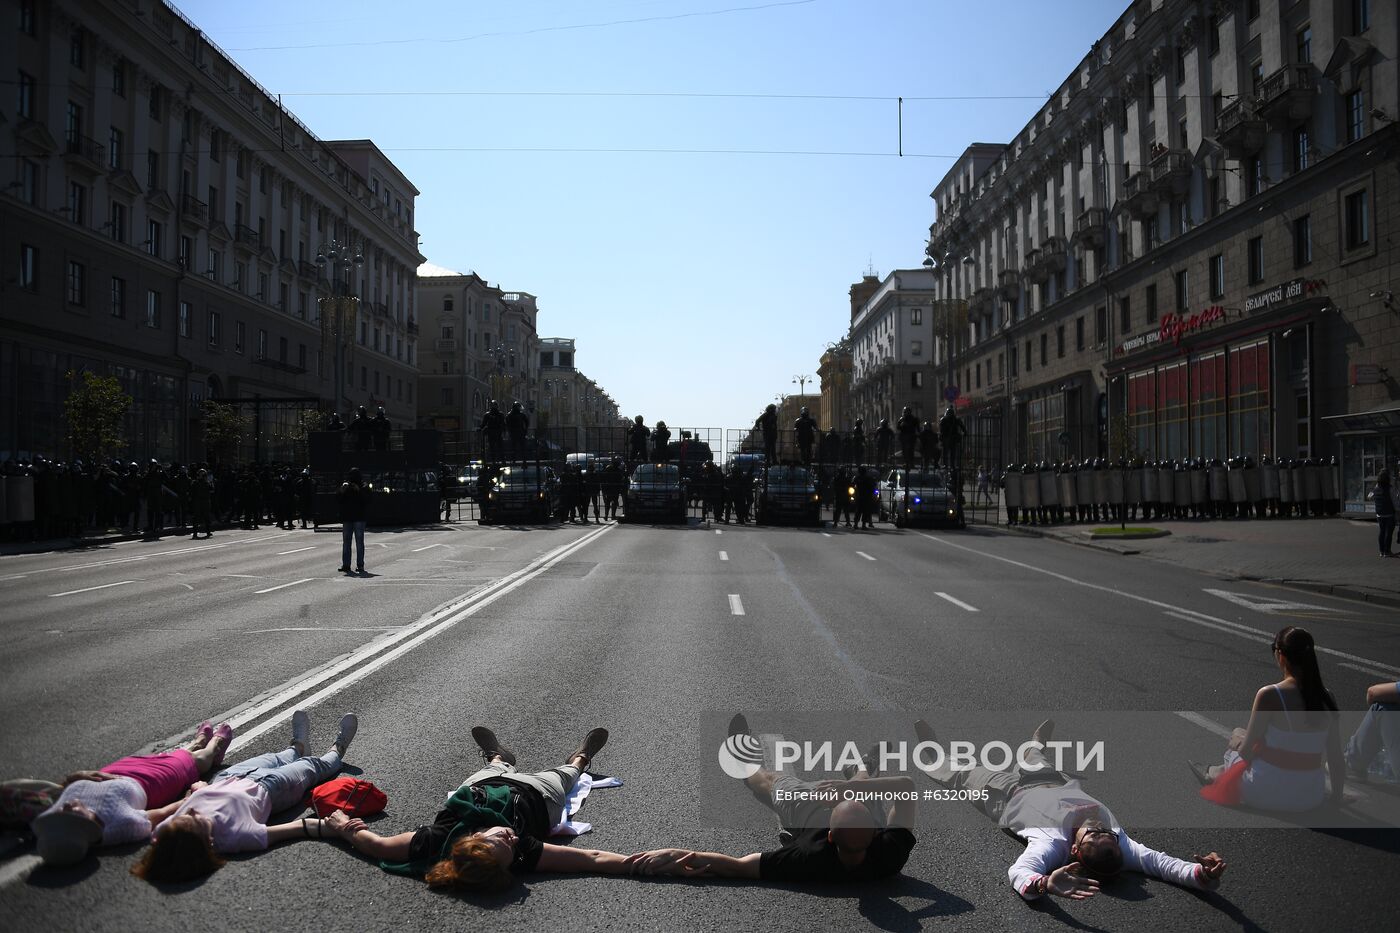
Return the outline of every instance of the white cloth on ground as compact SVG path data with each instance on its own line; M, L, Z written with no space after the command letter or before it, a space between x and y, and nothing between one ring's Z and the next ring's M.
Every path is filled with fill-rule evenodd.
M561 821L550 830L550 837L573 837L587 833L593 829L591 823L579 821L573 819L589 795L592 789L616 787L622 786L622 780L614 776L596 776L584 771L575 783L566 801Z

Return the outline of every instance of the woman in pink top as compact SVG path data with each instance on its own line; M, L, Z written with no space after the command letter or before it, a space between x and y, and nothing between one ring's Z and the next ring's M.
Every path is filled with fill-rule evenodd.
M234 733L231 727L223 723L216 729L207 721L200 726L193 741L184 748L148 755L127 756L95 770L75 772L63 780L65 786L56 803L31 823L41 857L49 866L71 865L81 860L93 844L113 845L145 839L153 827L175 810L173 805L202 774L217 766Z
M299 710L293 714L293 736L289 749L263 755L224 769L208 783L195 783L189 796L153 831L151 846L131 872L151 882L181 882L207 875L224 864L220 853L265 850L270 844L296 838L321 835L321 820L302 819L272 827L266 824L271 814L298 807L309 790L338 774L346 751L357 730L358 721L354 713L343 716L334 746L319 758L304 754L310 725L306 712Z

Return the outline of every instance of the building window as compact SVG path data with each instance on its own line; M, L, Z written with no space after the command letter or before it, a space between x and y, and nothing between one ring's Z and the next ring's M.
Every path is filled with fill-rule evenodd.
M161 294L153 290L148 290L147 295L145 322L147 327L157 329L161 326Z
M209 159L214 162L221 162L222 144L222 135L220 131L216 129L211 129L210 133L209 152Z
M19 71L17 115L22 119L32 120L34 112L34 96L35 82L32 76L23 71Z
M1096 346L1103 346L1107 340L1107 332L1108 310L1106 306L1100 306L1096 308L1094 338Z
M1260 9L1261 5L1260 0L1246 0L1246 15L1248 22L1258 18L1260 14Z
M1157 322L1158 316L1158 306L1157 285L1154 283L1146 286L1145 291L1145 308L1146 320L1149 324Z
M31 292L37 291L37 274L38 252L34 246L27 244L20 244L18 285L23 290Z
M1344 201L1344 244L1346 249L1352 250L1367 246L1370 242L1369 207L1366 188L1346 194Z
M125 60L119 58L114 62L112 70L112 91L117 97L125 98L126 94L126 64Z
M304 372L307 368L307 357L308 353L306 344L298 344L298 367Z
M111 127L109 131L108 156L108 168L112 170L119 170L123 168L124 136L123 132L116 127Z
M38 202L39 182L39 165L35 162L28 159L20 159L20 168L19 197L26 203L36 206Z
M161 224L156 221L148 221L147 230L147 239L145 245L148 253L153 256L160 257L162 250L162 239L163 229Z
M1310 25L1305 25L1297 31L1295 39L1295 55L1297 64L1310 64L1312 60L1311 53L1311 42L1312 38Z
M913 340L911 343L911 356L922 356L922 340Z
M152 85L148 99L148 114L151 119L160 119L161 115L161 89L159 85Z
M244 354L245 344L246 328L245 323L241 321L235 322L234 353L240 354Z
M1076 351L1082 351L1085 349L1085 327L1083 315L1075 320L1075 333Z
M1262 191L1264 182L1263 160L1256 156L1246 160L1245 175L1246 197L1252 197L1257 195Z
M179 241L179 245L177 257L178 264L183 268L189 270L192 265L192 255L193 241L191 237L182 235Z
M268 359L268 333L266 329L259 328L257 338L256 355L255 359L264 360Z
M127 240L128 212L127 205L115 201L110 204L109 211L109 232L112 239L117 242L124 244Z
M443 387L441 390L441 403L445 406L450 406L454 404L454 390L450 387Z
M982 380L982 366L980 362L974 367L974 384L976 388L981 388Z
M1370 23L1370 0L1351 0L1353 33L1360 33L1368 30Z
M1132 318L1130 298L1126 296L1119 299L1119 329L1120 333L1125 335L1131 332L1132 328Z
M221 317L219 312L210 310L207 315L207 332L208 346L211 348L216 348L220 345L221 337Z
M1225 276L1223 254L1215 254L1209 258L1210 298L1214 300L1222 298L1225 292Z
M124 318L126 309L126 280L113 276L110 282L110 315L117 318Z
M68 304L76 306L85 306L85 266L78 262L70 260L67 264L66 289L66 297Z
M74 223L82 224L86 222L86 189L76 181L69 184L67 212Z
M188 339L191 335L192 327L191 315L192 317L192 308L190 303L185 301L181 301L178 306L177 313L177 324L179 337Z
M207 191L208 209L209 220L211 224L222 221L222 211L220 201L220 193L218 188L214 186L209 186Z
M279 361L285 364L288 362L288 353L289 349L288 340L286 337L279 337Z
M1048 333L1043 332L1040 336L1040 365L1045 366L1048 362Z
M1189 277L1188 270L1183 269L1178 271L1175 275L1175 307L1178 312L1183 312L1189 309Z
M1247 241L1247 271L1249 284L1257 284L1263 281L1264 273L1263 237L1254 237Z
M1346 142L1351 143L1360 140L1365 131L1364 95L1362 89L1358 88L1346 94L1345 101L1346 125Z
M159 187L159 154L153 150L149 150L147 156L146 187L152 191Z
M1306 169L1310 163L1310 140L1307 126L1305 124L1296 128L1293 133L1292 144L1294 167L1295 172L1300 172Z
M19 21L19 28L22 33L31 37L35 36L35 5L34 0L20 0Z
M1032 342L1027 339L1025 346L1025 367L1028 374L1032 371L1033 366L1032 347Z
M1295 268L1299 268L1312 262L1312 252L1310 215L1305 215L1293 220L1293 240L1294 262Z
M1212 57L1219 53L1221 47L1220 26L1220 17L1217 15L1212 15L1209 20L1208 31L1209 53Z
M73 30L70 37L70 64L81 70L85 70L86 57L85 53L86 39L85 30L79 27Z
M1059 325L1056 330L1057 358L1064 358L1066 349L1065 336L1065 329L1064 325Z
M1009 363L1010 373L1013 378L1017 377L1018 369L1018 348L1014 345L1009 348Z
M1184 46L1178 46L1176 53L1176 72L1175 76L1177 86L1181 85L1185 83L1187 76L1187 50Z
M921 325L923 317L922 312L922 308L916 307L911 310L911 325Z

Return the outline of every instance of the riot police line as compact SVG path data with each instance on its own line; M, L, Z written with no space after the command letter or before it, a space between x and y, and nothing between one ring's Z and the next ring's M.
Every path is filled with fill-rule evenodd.
M1058 463L1046 462L1007 466L998 483L1003 490L1008 523L1026 525L1151 520L1299 518L1338 515L1341 510L1338 461L1273 459L1245 456L1221 460L1200 458L1193 460L1096 459Z

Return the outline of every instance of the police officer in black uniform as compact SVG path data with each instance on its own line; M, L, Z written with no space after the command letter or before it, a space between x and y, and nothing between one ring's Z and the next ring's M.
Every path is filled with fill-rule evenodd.
M652 433L652 438L655 462L660 463L669 463L669 445L671 434L664 421L658 421Z
M505 418L499 408L499 403L494 399L489 402L488 409L483 415L479 424L478 432L482 434L486 445L488 460L495 462L501 460L503 435L505 426Z
M904 468L912 468L914 463L915 448L919 430L919 421L908 406L904 406L900 419L895 423L900 442Z
M504 417L505 425L513 455L523 459L525 455L529 418L518 401L512 403L511 411Z
M775 405L770 403L755 421L755 429L761 433L763 441L765 461L767 465L777 464L777 439L778 431L777 410Z
M365 406L361 405L357 409L356 414L348 429L355 437L355 447L357 451L368 451L371 446L374 429Z
M812 449L819 430L816 420L811 416L807 407L802 407L799 416L794 423L794 431L802 463L810 467L812 460Z
M372 421L374 447L376 451L388 451L391 426L381 405Z
M644 423L643 416L637 415L627 432L629 443L629 462L638 463L647 460L647 444L652 432Z

